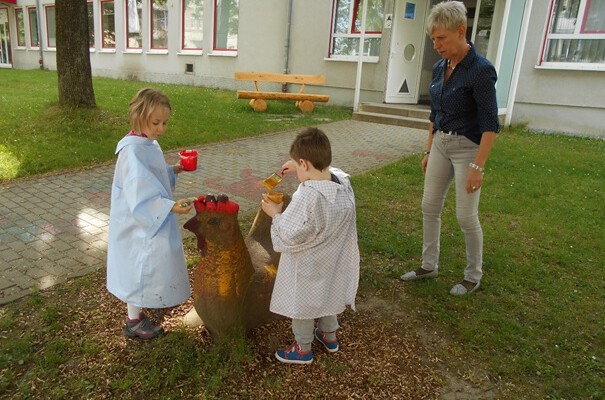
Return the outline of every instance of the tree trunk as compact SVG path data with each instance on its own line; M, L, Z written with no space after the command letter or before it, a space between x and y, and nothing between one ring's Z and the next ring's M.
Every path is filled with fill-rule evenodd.
M94 92L92 82L92 77L90 59L87 4L86 0L56 0L56 33L57 49L56 53L58 80L59 103L64 106L77 107L96 107Z

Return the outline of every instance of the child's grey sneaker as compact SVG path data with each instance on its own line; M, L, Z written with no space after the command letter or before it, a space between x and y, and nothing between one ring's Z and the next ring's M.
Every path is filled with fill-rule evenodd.
M163 328L159 325L155 325L146 317L142 314L140 314L139 319L131 319L127 320L124 330L125 335L130 338L152 339L158 336L164 332Z

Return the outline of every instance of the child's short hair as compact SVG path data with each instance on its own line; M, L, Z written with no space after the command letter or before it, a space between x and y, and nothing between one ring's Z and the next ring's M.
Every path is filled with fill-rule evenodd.
M328 138L323 131L315 127L310 127L299 133L292 144L290 151L290 155L297 163L301 159L307 160L309 162L318 170L323 170L330 166L332 159L331 146Z
M151 114L156 107L161 106L168 108L171 112L171 106L168 97L162 92L158 90L150 88L143 88L135 95L129 104L129 115L132 129L135 131L140 132L142 124L150 118Z

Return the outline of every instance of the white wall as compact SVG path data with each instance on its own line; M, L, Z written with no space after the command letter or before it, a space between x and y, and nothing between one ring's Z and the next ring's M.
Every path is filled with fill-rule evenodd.
M525 124L531 129L550 132L564 132L582 135L597 136L605 136L605 95L605 73L601 71L586 71L547 69L536 67L546 24L549 5L549 0L534 0L531 15L512 113L511 124Z

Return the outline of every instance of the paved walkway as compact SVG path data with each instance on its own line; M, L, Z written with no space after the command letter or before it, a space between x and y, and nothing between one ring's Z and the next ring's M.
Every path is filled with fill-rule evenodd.
M109 163L86 170L19 180L0 186L0 306L26 295L37 289L45 289L74 277L78 277L105 268L110 194L114 164ZM199 147L198 171L180 174L175 193L175 199L210 193L224 193L240 204L240 215L248 215L257 211L262 193L266 191L260 181L277 170L288 158L290 145L298 130L273 134ZM331 139L334 165L353 175L363 173L424 149L427 134L423 130L349 120L324 124L319 126ZM298 183L295 177L288 175L279 188L292 194ZM177 162L178 156L176 151L165 153L169 162ZM193 213L180 217L182 225ZM183 229L184 237L192 234Z

